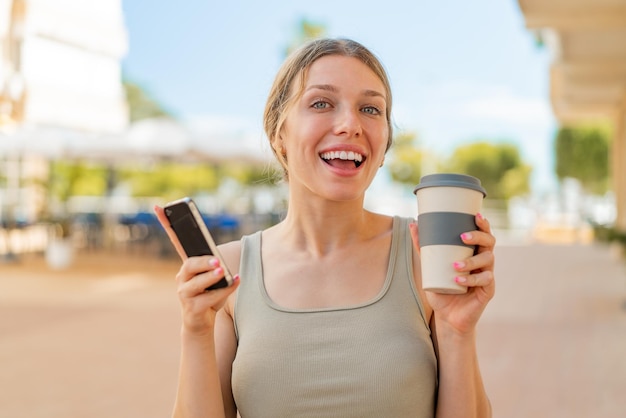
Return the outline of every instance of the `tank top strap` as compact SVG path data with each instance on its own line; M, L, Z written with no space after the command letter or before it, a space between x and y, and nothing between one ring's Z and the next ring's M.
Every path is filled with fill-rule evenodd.
M394 279L391 285L404 292L412 295L413 302L418 306L421 317L427 329L430 330L428 321L427 321L423 304L421 297L415 285L413 263L413 244L409 229L409 224L414 220L406 217L395 216L393 224L393 241L390 256L390 262L394 263Z
M241 280L235 299L234 313L234 325L236 337L239 341L238 320L241 315L237 315L239 305L243 303L247 305L257 303L263 299L259 296L262 283L261 237L262 231L258 231L250 235L246 235L241 238L241 249L240 268L239 273Z

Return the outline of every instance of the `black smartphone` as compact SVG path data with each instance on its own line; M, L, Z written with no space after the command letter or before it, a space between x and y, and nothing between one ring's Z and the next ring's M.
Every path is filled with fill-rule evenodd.
M233 284L233 277L221 256L208 228L205 223L197 206L191 198L186 197L181 199L167 203L164 207L164 212L183 249L188 257L207 255L212 255L216 257L220 260L220 265L224 270L225 276L220 281L209 287L205 290L212 290L229 286Z

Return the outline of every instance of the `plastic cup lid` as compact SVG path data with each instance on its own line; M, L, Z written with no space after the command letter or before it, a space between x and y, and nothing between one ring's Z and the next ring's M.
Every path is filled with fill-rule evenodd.
M418 190L429 187L455 187L472 189L481 192L485 198L487 194L485 189L481 186L481 182L479 179L469 175L452 173L438 173L436 174L431 174L423 176L420 180L420 182L415 188L413 192L415 194Z

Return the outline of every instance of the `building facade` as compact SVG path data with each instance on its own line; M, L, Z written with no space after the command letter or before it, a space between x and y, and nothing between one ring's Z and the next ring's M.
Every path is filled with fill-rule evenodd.
M107 133L124 131L128 124L128 113L121 75L121 61L127 51L127 35L124 23L121 0L0 0L0 120L5 126L9 124L59 128L86 132Z
M63 158L68 148L79 149L86 145L97 142L102 136L123 134L129 126L129 113L122 78L121 62L129 47L121 0L0 0L0 222L5 225L14 223L16 219L31 221L36 220L49 203L41 186L47 177L48 162L49 158Z
M550 73L551 85L550 92L553 111L559 122L565 124L607 119L614 127L611 156L613 190L616 198L617 214L615 227L626 234L626 0L518 0L527 28L537 32L551 50L553 57Z

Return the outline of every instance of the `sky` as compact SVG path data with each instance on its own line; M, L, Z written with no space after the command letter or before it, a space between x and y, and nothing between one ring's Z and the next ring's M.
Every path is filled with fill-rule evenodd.
M122 0L129 46L122 64L125 77L144 86L159 102L185 123L209 129L231 130L259 138L259 147L263 148L262 116L265 100L275 74L284 58L284 51L298 31L299 23L303 18L326 26L328 36L353 38L370 48L382 61L389 74L394 95L393 118L396 129L417 132L420 146L443 157L449 156L457 146L478 140L515 143L525 162L534 166L531 181L534 192L549 191L555 187L553 171L553 137L557 126L549 103L549 69L552 58L549 50L538 46L524 24L523 16L516 0L418 0L356 1L348 0L290 1L268 0L188 0L181 2L166 0Z

